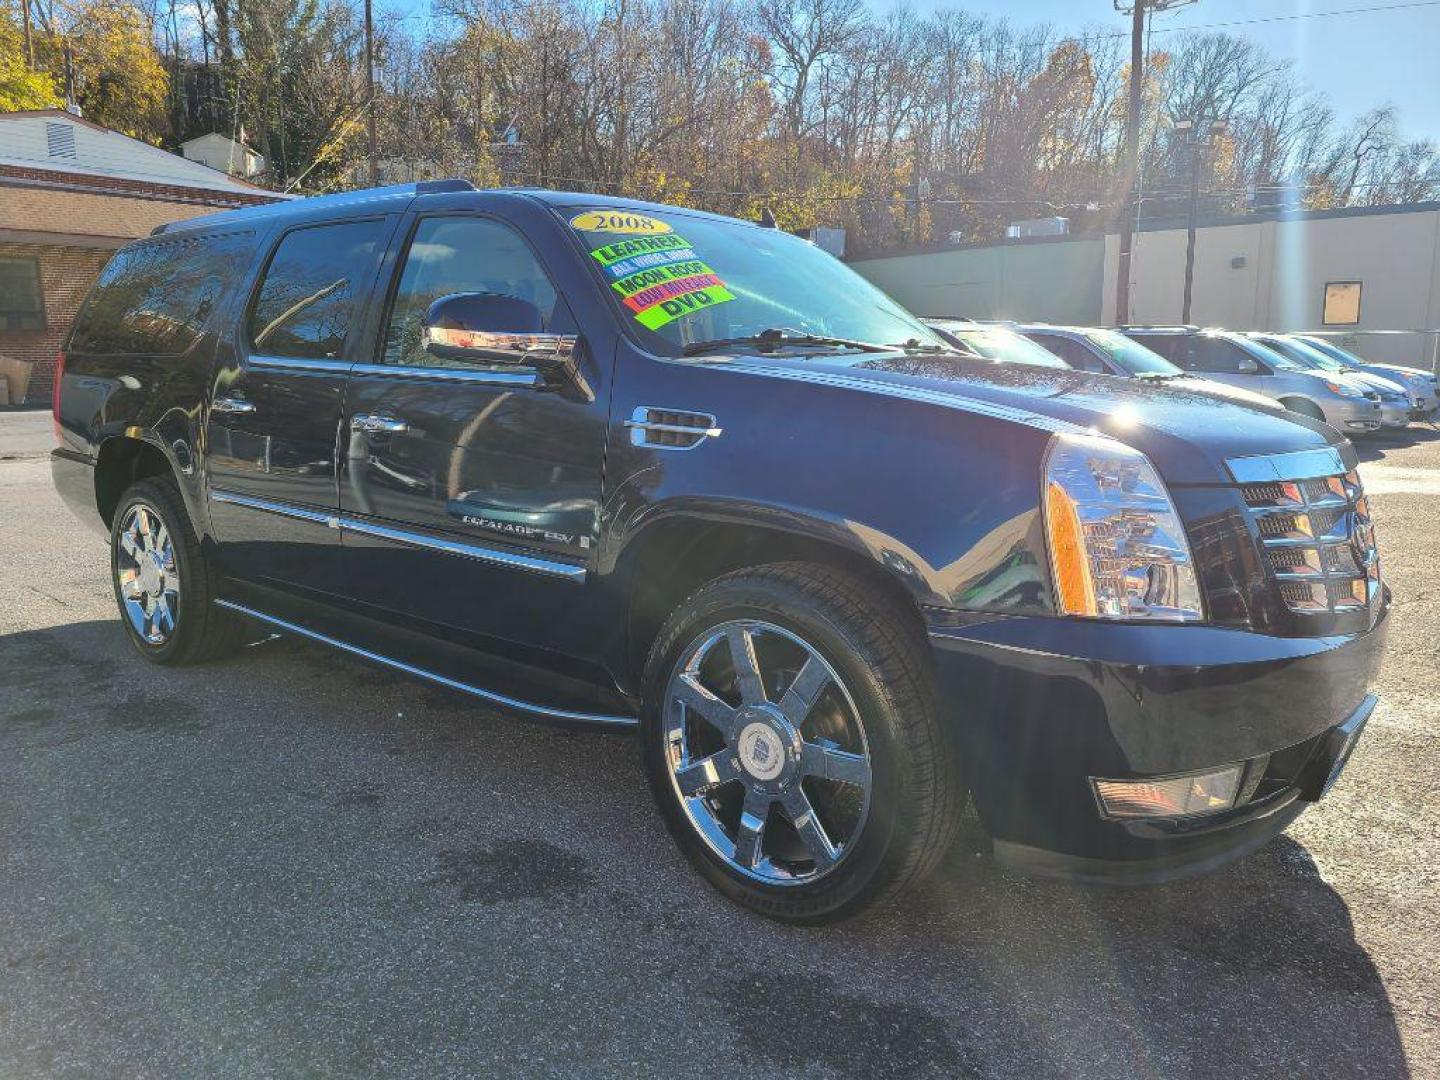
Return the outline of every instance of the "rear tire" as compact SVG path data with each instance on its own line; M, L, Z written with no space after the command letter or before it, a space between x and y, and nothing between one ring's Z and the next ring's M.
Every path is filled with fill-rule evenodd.
M883 590L855 576L816 565L789 563L744 570L708 583L679 606L657 636L645 670L641 730L648 781L667 826L691 864L722 893L749 909L783 921L817 924L843 918L894 896L930 871L951 845L965 800L952 744L942 728L924 633Z
M121 495L111 526L111 564L114 593L127 637L144 658L160 665L183 665L208 661L233 651L242 640L245 625L238 617L214 605L218 575L205 556L178 491L172 481L154 478L136 482Z

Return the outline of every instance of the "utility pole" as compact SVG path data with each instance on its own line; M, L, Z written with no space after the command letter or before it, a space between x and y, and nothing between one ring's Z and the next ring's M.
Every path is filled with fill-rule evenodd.
M1228 124L1222 119L1181 118L1173 122L1176 131L1181 133L1188 148L1190 172L1187 239L1181 323L1189 324L1191 319L1199 187L1200 162L1202 151L1212 145L1215 139L1225 133Z
M1144 72L1146 12L1163 11L1190 3L1195 0L1114 0L1115 10L1131 15L1131 49L1126 137L1120 172L1123 193L1120 202L1119 233L1116 286L1115 325L1122 325L1129 321L1129 300L1136 205L1135 191L1138 172L1139 143Z
M34 61L30 4L30 0L20 0L22 15L24 47L27 67L34 68Z
M374 71L372 0L365 0L364 10L365 30L365 56L366 68L368 153L370 186L375 187L379 184L378 170L376 126L376 112Z

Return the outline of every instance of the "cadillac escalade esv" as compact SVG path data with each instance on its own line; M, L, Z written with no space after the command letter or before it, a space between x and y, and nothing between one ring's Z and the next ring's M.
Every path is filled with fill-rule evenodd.
M477 191L463 181L439 181L225 212L172 225L119 251L99 278L66 344L56 398L55 483L71 507L107 531L121 625L145 659L177 665L221 655L260 623L554 721L638 728L651 789L670 830L696 870L731 898L775 918L821 922L894 894L938 863L970 799L1000 859L1033 870L1099 881L1152 882L1214 866L1263 844L1329 788L1371 712L1389 601L1351 445L1332 428L1177 390L1063 369L1018 367L955 354L912 316L826 253L782 231L685 209L547 191Z

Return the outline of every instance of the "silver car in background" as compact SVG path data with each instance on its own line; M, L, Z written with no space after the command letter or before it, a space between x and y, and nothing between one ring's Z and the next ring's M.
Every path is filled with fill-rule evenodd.
M1350 369L1309 345L1284 334L1265 332L1251 332L1246 335L1309 370L1361 383L1380 396L1382 428L1393 430L1406 427L1416 406L1411 396L1402 385L1394 380Z
M1340 364L1345 368L1385 378L1400 383L1416 402L1416 411L1411 418L1417 420L1431 420L1440 409L1440 380L1434 372L1414 367L1394 364L1370 362L1326 338L1308 334L1291 334L1286 336L1305 343Z
M1160 383L1178 389L1208 394L1235 403L1272 412L1285 412L1285 407L1273 399L1250 390L1193 376L1140 343L1113 329L1042 324L1018 324L1016 330L1058 357L1073 369Z
M967 319L928 317L921 320L953 346L979 358L1001 363L1013 363L1066 369L1067 364L1060 358L1020 333L1009 323L976 322Z
M1288 358L1241 333L1186 326L1126 326L1123 332L1191 374L1264 394L1297 413L1322 421L1351 437L1376 431L1381 428L1381 402L1378 394L1346 376L1325 374L1304 368Z

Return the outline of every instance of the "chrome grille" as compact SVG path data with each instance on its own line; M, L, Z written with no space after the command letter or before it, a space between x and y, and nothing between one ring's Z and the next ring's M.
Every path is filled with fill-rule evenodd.
M1378 599L1381 591L1380 563L1367 501L1357 472L1346 470L1338 452L1326 450L1264 457L1231 459L1228 464L1256 527L1267 568L1279 585L1281 596L1289 610L1299 613L1340 613L1362 610Z

